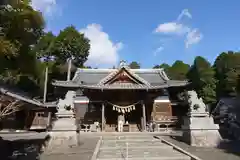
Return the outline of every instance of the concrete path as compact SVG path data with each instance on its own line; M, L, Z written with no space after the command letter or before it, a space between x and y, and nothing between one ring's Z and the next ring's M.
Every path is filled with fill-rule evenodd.
M125 136L127 135L123 136L103 136L99 141L96 147L92 160L127 160L181 160L189 160L192 158L191 157L187 155L176 150L171 146L162 142L161 140L154 138L150 135L146 136L138 136L131 135Z

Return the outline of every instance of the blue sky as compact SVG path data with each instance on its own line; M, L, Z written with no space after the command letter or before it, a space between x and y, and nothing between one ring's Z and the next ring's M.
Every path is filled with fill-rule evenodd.
M33 0L33 7L42 11L46 19L46 30L52 31L56 34L69 25L73 25L90 39L91 47L88 64L92 66L103 67L110 67L114 65L118 65L119 60L126 60L127 62L138 61L143 68L150 68L156 64L166 63L171 64L176 60L182 60L187 63L191 64L196 55L205 56L211 63L220 52L231 50L236 51L240 50L240 12L239 8L240 4L240 0L223 1L225 0L203 0L199 1L189 0L167 0L151 0L147 1L135 0L118 0L120 1L106 0Z

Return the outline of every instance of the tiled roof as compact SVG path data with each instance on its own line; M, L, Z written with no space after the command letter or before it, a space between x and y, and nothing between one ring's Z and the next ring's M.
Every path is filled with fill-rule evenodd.
M101 89L137 89L153 89L162 88L175 87L184 86L188 84L190 82L184 81L176 81L170 80L160 84L153 84L147 85L141 84L123 83L105 84L106 85L92 84L78 84L72 81L55 81L53 84L53 85L61 87L75 87L84 88Z
M126 66L124 66L118 69L78 69L75 74L72 80L70 81L56 81L52 83L53 85L63 87L77 87L82 88L103 89L149 89L166 88L171 87L184 86L188 84L188 82L187 81L183 81L169 80L163 69L131 69ZM125 70L127 72L135 79L139 82L141 83L138 84L123 83L111 84L106 84L106 83L118 74L121 70Z
M158 89L167 87L166 83L165 85L157 86L151 86L151 85L149 86L142 84L125 83L114 83L114 84L98 85L84 85L80 86L83 88L96 89L106 89L104 90L113 89L135 89L139 90L154 89Z
M41 107L56 107L56 103L58 102L51 102L43 104L42 102L35 100L20 94L21 93L17 93L2 87L0 87L0 93L2 93L3 94L14 98L25 102L28 103Z
M117 73L119 69L83 69L79 68L75 73L74 77L73 77L72 81L76 83L80 83L83 82L89 84L97 84L103 79L109 75L109 76L115 73L116 71ZM129 69L130 72L133 73L142 79L143 79L146 81L150 84L154 83L154 84L158 83L160 84L168 80L169 80L163 69Z
M52 85L62 87L79 87L80 85L80 84L73 81L56 81L52 82Z

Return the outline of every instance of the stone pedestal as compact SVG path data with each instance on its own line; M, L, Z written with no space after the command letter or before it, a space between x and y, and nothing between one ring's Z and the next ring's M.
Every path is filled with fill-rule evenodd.
M183 140L193 146L206 147L216 147L219 143L221 141L221 137L218 130L219 128L218 124L214 124L213 118L205 115L208 115L208 113L200 113L196 114L189 114L189 116L184 118L184 125L182 126L183 132Z
M58 113L56 114L57 120L53 122L53 127L51 132L50 133L51 138L49 142L49 144L47 148L47 152L53 152L51 151L58 152L62 153L61 152L68 148L70 148L78 145L79 135L76 131L75 119L72 111L63 110L59 109Z

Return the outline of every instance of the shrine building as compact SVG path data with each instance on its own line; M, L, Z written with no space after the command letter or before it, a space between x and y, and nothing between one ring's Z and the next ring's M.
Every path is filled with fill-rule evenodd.
M148 124L152 121L156 122L158 126L177 127L181 125L181 117L186 114L188 107L179 97L178 94L182 92L187 88L189 83L186 81L170 80L163 69L130 69L123 61L117 69L86 69L78 68L71 80L63 81L54 81L53 84L56 88L55 93L61 95L66 94L67 91L75 91L76 95L75 94L73 103L76 113L76 117L80 118L82 124L92 124L97 121L100 125L101 131L112 132L116 131L118 114L124 114L126 131L134 132L139 131L146 131Z

